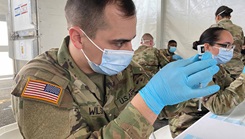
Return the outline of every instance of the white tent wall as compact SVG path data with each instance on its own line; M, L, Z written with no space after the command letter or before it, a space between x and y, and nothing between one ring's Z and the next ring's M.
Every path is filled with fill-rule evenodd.
M222 5L225 5L233 9L231 20L233 21L233 23L238 25L245 29L245 19L243 14L245 13L245 0L214 0L210 1L202 0L143 0L134 0L136 5L137 11L138 20L137 25L137 37L133 41L133 48L137 50L141 36L146 32L152 33L155 38L156 46L154 47L161 48L166 48L167 42L171 39L176 40L178 44L177 53L183 57L186 58L195 54L196 54L196 51L192 49L192 43L200 38L201 33L215 23L215 13L218 7Z
M136 6L137 14L137 31L135 39L132 42L133 48L134 50L137 49L140 44L140 40L143 34L146 33L151 33L154 38L154 40L160 40L160 36L161 31L157 32L161 27L157 25L160 25L161 9L161 0L133 0ZM155 41L156 45L154 46L159 46L160 44L160 42L159 41Z

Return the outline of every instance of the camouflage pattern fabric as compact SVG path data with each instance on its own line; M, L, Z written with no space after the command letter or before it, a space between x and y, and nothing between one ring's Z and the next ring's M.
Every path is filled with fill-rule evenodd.
M241 74L240 77L235 80L228 74L225 68L221 65L220 66L220 71L213 77L213 81L209 83L209 85L216 84L217 84L221 87L219 91L213 95L202 98L202 111L198 111L198 109L199 99L192 99L188 101L184 102L184 104L182 104L184 108L185 109L180 110L178 115L174 116L174 117L169 119L169 124L172 136L173 137L175 137L181 133L191 125L199 119L209 111L210 111L216 114L223 114L227 112L236 106L244 100L245 94L245 82L244 77L245 79L245 74Z
M173 55L175 55L175 53L168 52L170 51L167 49L161 49L159 50L161 55L163 55L167 58L169 62L176 61L173 59Z
M244 65L242 61L240 60L242 59L235 58L233 57L230 61L225 64L222 64L222 65L226 70L230 76L231 77L234 79L238 78L240 76L240 72L241 74L244 67Z
M202 111L198 111L198 109L199 99L192 99L182 104L183 109L181 110L180 111L177 115L173 117L168 120L171 133L172 137L174 138L180 134L181 133L198 120L208 112L208 110L204 107L202 107Z
M30 61L18 74L15 79L16 83L16 86L12 92L13 111L19 126L22 135L27 139L43 138L48 139L85 139L89 138L94 139L99 138L110 139L114 138L129 139L135 139L148 138L154 128L150 124L138 111L130 102L131 100L142 87L147 83L149 79L145 74L140 66L136 63L132 62L125 70L118 74L113 76L108 76L95 73L92 75L86 75L76 65L70 55L67 47L69 42L69 36L64 41L60 49L52 49L40 55L33 60ZM23 92L25 93L28 79L51 83L61 88L60 96L57 103L50 103L44 99L30 98L23 96Z
M133 60L142 66L148 75L151 77L159 71L159 69L166 65L168 63L169 63L168 59L163 55L161 55L158 49L142 45L143 46L139 46L139 47L135 52L134 57L133 55Z

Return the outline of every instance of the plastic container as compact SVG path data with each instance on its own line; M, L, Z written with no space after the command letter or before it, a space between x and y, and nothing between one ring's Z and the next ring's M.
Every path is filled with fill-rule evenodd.
M14 124L11 124L4 126L0 128L0 139L23 139L23 138L20 133L19 130L17 123L12 123Z

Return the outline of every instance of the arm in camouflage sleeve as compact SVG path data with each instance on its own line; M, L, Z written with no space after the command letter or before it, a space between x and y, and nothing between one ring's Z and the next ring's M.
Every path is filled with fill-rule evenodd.
M62 109L48 104L42 103L38 103L34 101L30 100L23 100L17 97L12 97L16 105L13 109L18 122L19 127L22 135L27 139L40 138L46 138L61 139L66 138L70 139L81 138L98 138L105 139L116 138L127 139L131 138L144 139L148 138L148 137L153 130L153 128L141 114L130 104L126 107L118 117L105 126L101 128L97 131L92 131L84 120L76 121L78 115L74 115L76 110L72 110ZM17 110L18 104L19 103L20 108ZM74 132L72 128L77 128ZM73 125L79 126L78 128Z
M170 61L166 58L168 57L166 57L160 52L161 51L157 49L156 54L156 55L158 59L160 68L161 68L168 64L169 62Z
M92 133L92 137L95 138L114 139L114 138L129 139L146 139L150 137L148 136L152 133L153 129L152 123L151 122L150 124L148 119L143 117L141 113L130 103L126 106L126 107L120 114L117 118L112 121L107 125L100 129L100 132L96 131Z
M217 93L208 97L204 97L203 100L203 105L212 112L216 114L223 114L227 112L239 104L244 100L245 94L245 82L244 77L245 79L245 74L241 74L239 78L238 78L230 84L231 85L223 90L218 91Z

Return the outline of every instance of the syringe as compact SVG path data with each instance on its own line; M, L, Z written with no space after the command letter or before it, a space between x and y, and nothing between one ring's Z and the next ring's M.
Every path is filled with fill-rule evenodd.
M198 103L198 111L202 111L202 97L200 97ZM202 88L202 84L200 82L200 88Z
M202 58L203 53L204 55L205 50L204 45L198 45L197 48L200 61ZM201 109L202 105L202 97L199 98L198 107L198 111L202 111L202 107ZM200 82L199 87L202 88L202 84Z

